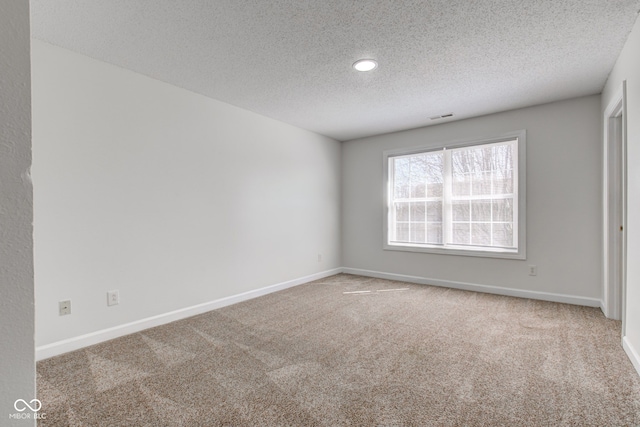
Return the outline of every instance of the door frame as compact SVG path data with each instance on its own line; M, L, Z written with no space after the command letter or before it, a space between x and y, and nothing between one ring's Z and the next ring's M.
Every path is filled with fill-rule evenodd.
M603 167L603 304L602 309L606 317L622 321L622 335L625 336L626 269L626 237L627 231L626 204L627 174L626 167L627 145L626 122L626 82L624 80L604 112Z

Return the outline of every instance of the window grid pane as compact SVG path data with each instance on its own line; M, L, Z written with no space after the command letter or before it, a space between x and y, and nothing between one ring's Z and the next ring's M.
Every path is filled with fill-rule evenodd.
M443 174L443 166L444 156L443 152L429 152L393 159L393 165L392 218L395 223L392 241L401 243L424 244L442 244Z
M517 203L515 163L514 163L517 140L402 156L392 160L392 180L391 203L393 207L390 225L394 231L390 236L390 241L415 244L440 245L468 245L480 247L514 248ZM448 242L444 242L444 227L448 227ZM452 166L446 166L449 175L445 176L445 156ZM445 192L445 184L448 179L450 183ZM444 210L450 213L444 215Z
M513 204L513 144L505 144L486 147L469 147L452 150L452 213L454 225L451 243L493 247L513 247L513 208L509 209ZM468 226L461 226L466 222ZM470 233L466 237L463 233Z

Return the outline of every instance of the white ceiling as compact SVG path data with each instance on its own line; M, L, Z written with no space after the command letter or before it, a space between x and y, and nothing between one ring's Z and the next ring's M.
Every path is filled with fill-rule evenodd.
M293 125L342 140L428 125L600 92L638 15L639 0L231 0L31 0L33 37ZM352 70L352 63L361 58L375 58L380 66L369 74ZM429 117L454 112L455 118L432 122Z

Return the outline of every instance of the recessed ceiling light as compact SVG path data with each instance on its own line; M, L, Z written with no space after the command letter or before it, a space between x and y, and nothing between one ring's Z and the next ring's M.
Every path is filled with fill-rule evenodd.
M361 72L370 71L376 68L378 64L375 60L371 59L362 59L357 61L353 64L353 68Z

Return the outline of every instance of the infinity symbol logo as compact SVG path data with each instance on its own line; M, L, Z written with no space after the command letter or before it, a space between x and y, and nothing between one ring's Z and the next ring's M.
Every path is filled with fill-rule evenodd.
M37 399L32 399L29 403L27 402L23 399L19 399L14 402L14 407L18 412L22 412L25 411L28 407L31 411L35 412L37 412L41 409L42 405L41 402ZM33 407L29 404L34 404L34 406ZM19 403L23 403L20 406Z

